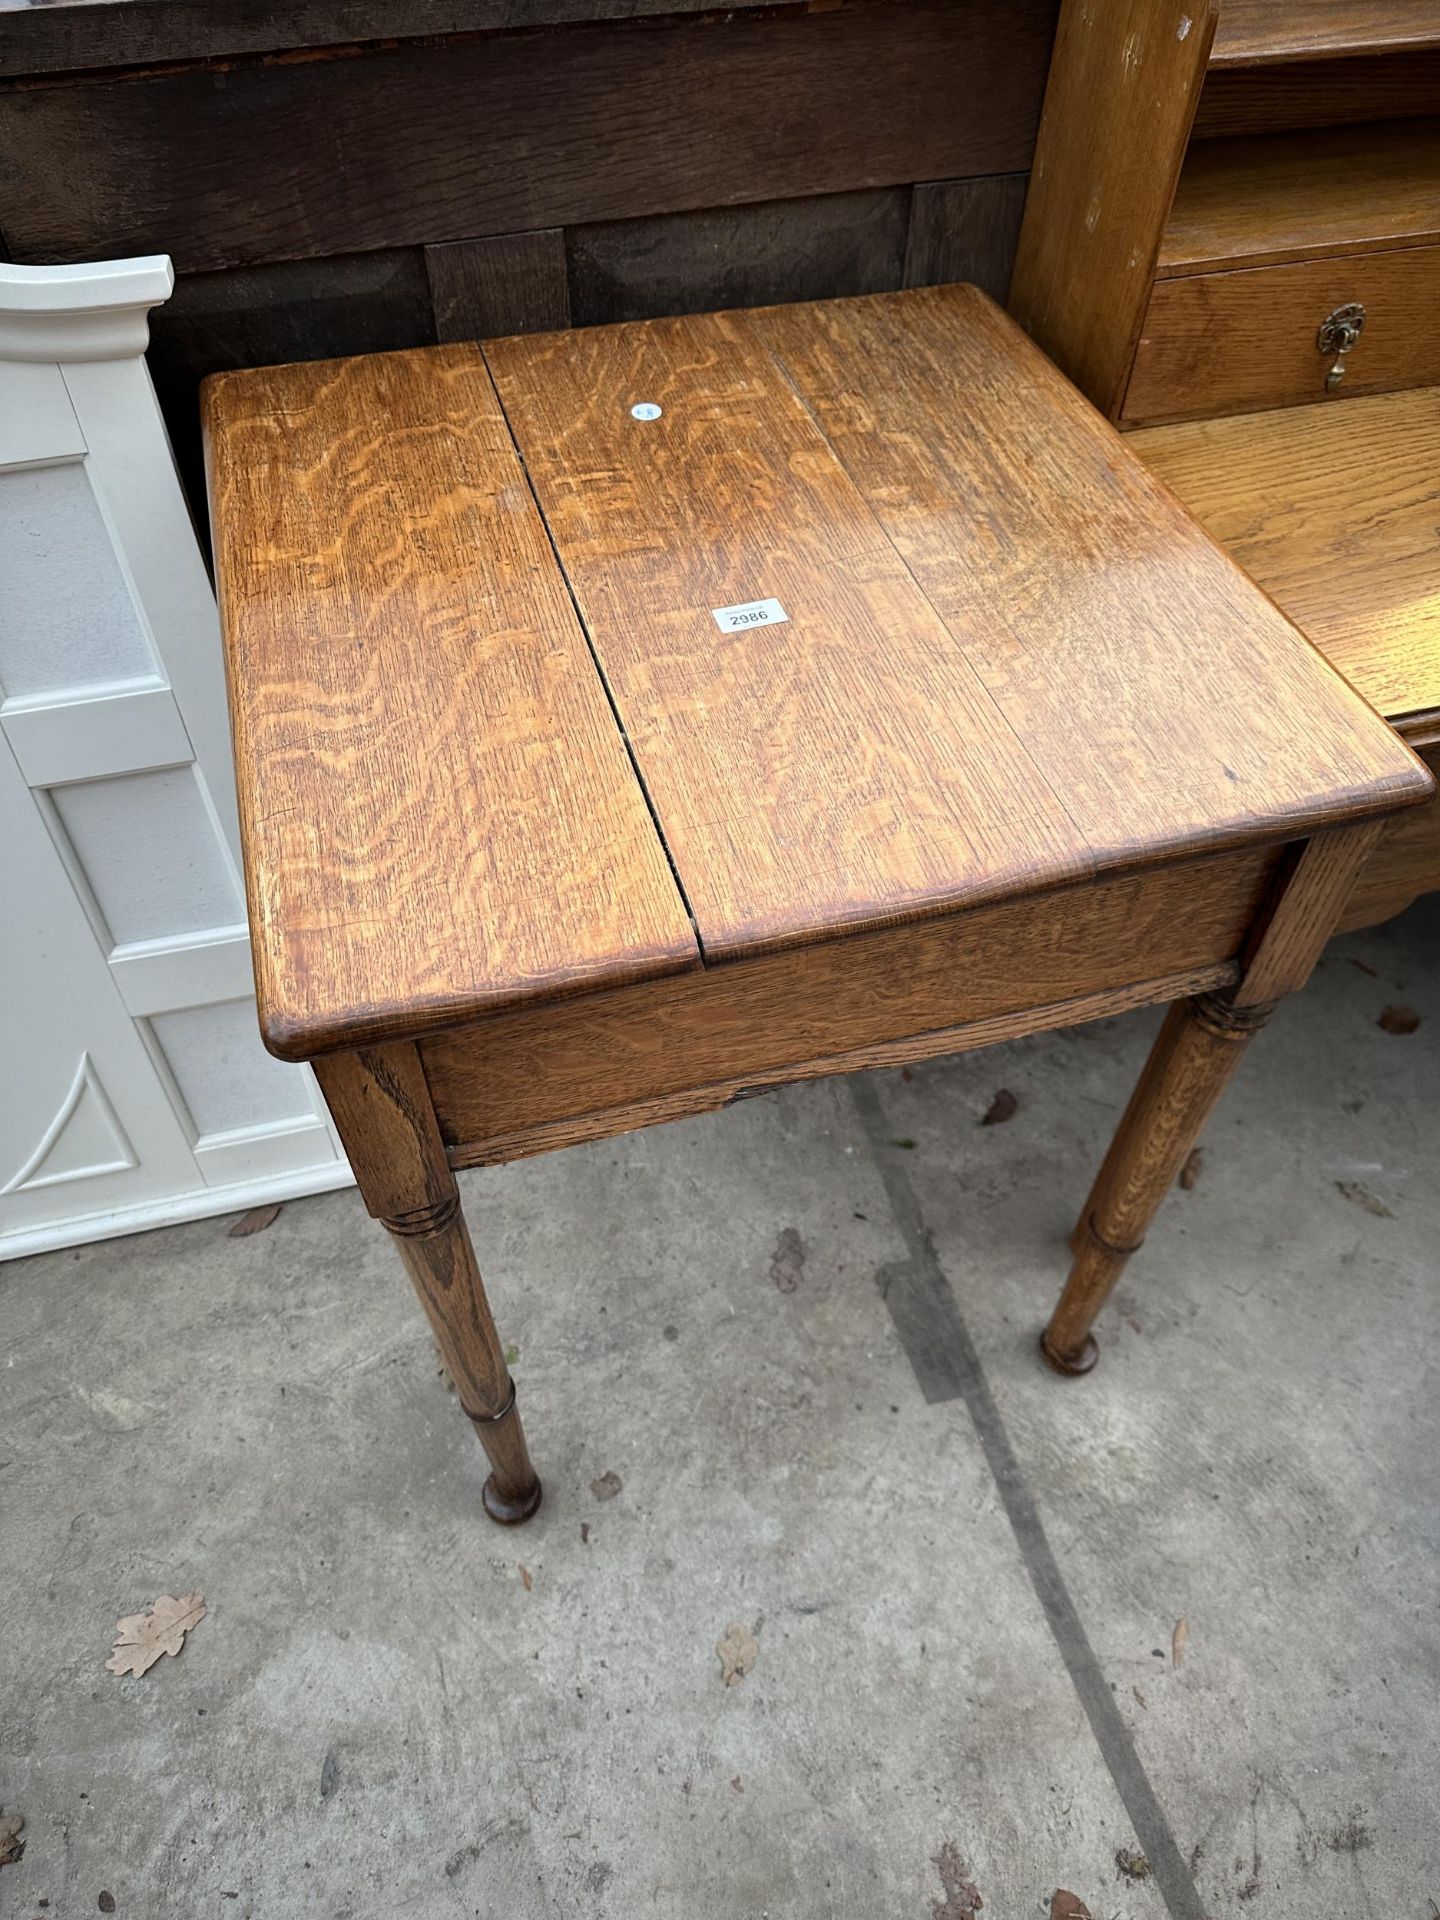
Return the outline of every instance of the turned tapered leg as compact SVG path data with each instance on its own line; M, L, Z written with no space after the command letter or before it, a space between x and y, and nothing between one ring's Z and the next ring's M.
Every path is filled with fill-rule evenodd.
M1304 985L1381 830L1371 824L1318 834L1285 865L1243 957L1238 984L1224 992L1202 995L1171 1007L1070 1241L1075 1263L1040 1344L1043 1357L1058 1372L1075 1376L1090 1371L1099 1357L1092 1324L1148 1228L1254 1036L1269 1018L1278 999Z
M313 1063L369 1211L389 1230L427 1314L462 1407L473 1424L492 1466L481 1497L487 1514L504 1525L529 1519L541 1504L542 1488L531 1463L510 1378L416 1051L408 1042L320 1058Z
M1147 1228L1236 1069L1250 1040L1269 1017L1272 1006L1240 1009L1209 995L1172 1005L1096 1181L1071 1243L1076 1257L1063 1294L1041 1339L1042 1353L1052 1367L1065 1374L1087 1373L1099 1357L1091 1326L1131 1257L1143 1241Z

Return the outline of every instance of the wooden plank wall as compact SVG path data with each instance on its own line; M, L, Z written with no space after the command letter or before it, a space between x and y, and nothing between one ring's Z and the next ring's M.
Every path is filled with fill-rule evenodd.
M965 278L1005 297L1053 38L1056 0L809 0L788 4L252 53L92 71L39 72L0 79L0 243L14 261L45 263L165 251L176 261L177 292L154 320L150 362L194 502L200 505L195 385L210 370L727 306L806 299Z

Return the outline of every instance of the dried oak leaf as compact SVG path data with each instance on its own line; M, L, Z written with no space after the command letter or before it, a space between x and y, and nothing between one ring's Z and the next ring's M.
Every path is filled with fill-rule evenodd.
M105 1664L108 1670L121 1675L132 1673L137 1677L143 1676L163 1654L178 1655L190 1630L205 1616L206 1608L202 1596L193 1591L178 1597L160 1595L148 1612L122 1618L117 1622L114 1650Z
M771 1260L770 1277L779 1292L786 1293L794 1292L803 1276L806 1255L804 1245L798 1230L789 1225L780 1234Z
M1115 1857L1117 1867L1123 1876L1134 1881L1148 1880L1152 1875L1152 1869L1147 1857L1141 1850L1121 1847L1117 1852Z
M1182 1168L1178 1180L1178 1184L1183 1191L1192 1191L1198 1183L1203 1164L1203 1148L1197 1147L1191 1151Z
M24 1824L23 1816L7 1815L0 1811L0 1866L17 1863L23 1855L25 1843L20 1837Z
M604 1502L614 1498L622 1491L623 1482L620 1476L612 1470L608 1470L591 1482L591 1493L597 1501Z
M990 1106L978 1124L988 1126L1003 1124L1011 1120L1017 1111L1019 1103L1016 1095L1011 1090L1003 1087L996 1092Z
M1377 1023L1384 1032L1396 1035L1408 1035L1414 1033L1421 1023L1421 1017L1415 1009L1407 1005L1395 1003L1387 1005L1378 1017Z
M1349 1201L1375 1216L1383 1218L1395 1218L1394 1214L1382 1201L1359 1182L1337 1181L1336 1185L1340 1193Z
M731 1623L715 1648L722 1665L722 1681L727 1687L738 1684L754 1667L758 1654L758 1643L742 1624Z
M1063 1889L1056 1889L1052 1894L1048 1920L1093 1920L1090 1909L1075 1893Z
M279 1216L282 1207L277 1202L254 1208L245 1213L229 1227L227 1237L248 1237L259 1233L270 1227Z
M984 1901L971 1875L971 1869L953 1842L946 1841L933 1859L945 1893L944 1901L932 1903L933 1920L968 1920L983 1909Z

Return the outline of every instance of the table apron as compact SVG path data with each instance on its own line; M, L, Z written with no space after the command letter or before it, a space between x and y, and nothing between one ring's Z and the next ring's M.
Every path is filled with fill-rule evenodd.
M841 1072L923 1060L1229 985L1238 977L1237 959L1282 853L1274 847L1252 848L803 947L499 1015L420 1041L419 1051L448 1158L454 1168L501 1162L705 1111L781 1084Z

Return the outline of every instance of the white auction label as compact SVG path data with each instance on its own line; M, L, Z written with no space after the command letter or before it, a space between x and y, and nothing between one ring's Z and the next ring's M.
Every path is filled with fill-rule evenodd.
M756 627L773 625L788 622L788 616L780 602L772 597L757 601L712 609L712 615L722 632L734 632Z

